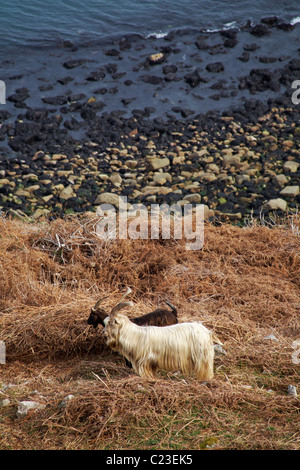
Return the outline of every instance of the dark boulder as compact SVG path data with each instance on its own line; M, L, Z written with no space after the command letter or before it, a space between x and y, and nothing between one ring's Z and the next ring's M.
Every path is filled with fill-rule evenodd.
M157 76L151 75L143 75L139 78L146 83L148 83L156 85L161 84L163 82L163 78Z
M254 26L250 29L250 32L252 35L260 37L270 33L268 26L265 24L258 24Z
M42 98L42 100L44 103L56 106L60 106L65 104L68 102L68 98L67 97L63 95L58 95L60 96L52 97L46 97Z
M74 59L63 63L63 66L68 69L71 69L79 66L87 62L89 60L87 59L81 58L83 59Z
M224 71L224 67L222 63L220 62L217 62L213 63L207 64L206 69L208 72L216 73L219 73L223 71Z
M199 71L195 71L185 75L184 78L185 82L191 86L193 88L197 86L203 80L200 76L198 72Z

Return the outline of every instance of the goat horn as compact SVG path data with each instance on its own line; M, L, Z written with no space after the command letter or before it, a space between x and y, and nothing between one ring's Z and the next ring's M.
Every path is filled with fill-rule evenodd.
M119 311L127 306L129 306L131 307L135 305L130 301L126 301L128 302L119 302L111 311L110 316L112 316L116 314Z
M92 307L91 311L94 312L96 311L100 304L103 300L109 297L109 295L108 295L106 296L105 296L99 299L94 306L95 307Z
M119 302L119 303L123 301L125 297L131 293L132 291L130 287L129 288L128 286L126 291L121 298Z

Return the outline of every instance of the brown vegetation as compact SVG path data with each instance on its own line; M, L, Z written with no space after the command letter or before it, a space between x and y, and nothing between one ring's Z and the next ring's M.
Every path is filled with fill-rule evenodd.
M200 449L211 443L218 449L298 449L300 444L299 425L299 398L287 396L288 384L299 386L299 366L292 361L293 341L300 338L299 318L300 310L300 220L295 218L269 226L254 223L244 228L226 224L217 227L206 223L204 247L198 251L186 251L184 241L168 240L128 240L101 242L95 232L96 219L71 217L64 220L46 221L33 224L7 219L0 222L0 339L6 343L7 363L0 366L0 402L8 397L10 405L0 407L0 449ZM144 380L126 367L123 358L110 351L105 344L101 327L95 329L86 324L91 308L99 297L111 293L104 303L108 311L116 304L126 286L132 287L130 298L136 305L127 314L133 317L163 305L166 299L178 308L178 322L200 320L222 340L226 354L215 357L215 378L206 384L179 374L160 374L158 380ZM31 399L46 404L46 408L29 413L23 421L15 417L18 401ZM68 394L74 395L65 408L58 406ZM272 333L277 340L264 339Z

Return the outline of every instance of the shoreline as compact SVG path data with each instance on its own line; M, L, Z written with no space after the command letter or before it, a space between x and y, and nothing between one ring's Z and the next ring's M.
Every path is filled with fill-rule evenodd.
M292 82L300 78L300 61L295 38L300 25L279 27L278 19L270 18L241 32L234 28L214 33L173 32L162 38L125 37L101 48L96 44L80 48L68 41L60 48L52 50L39 61L36 57L24 57L21 65L11 59L4 69L8 100L0 109L0 207L3 212L39 216L46 215L60 216L72 212L94 211L98 195L105 192L128 196L129 202L147 204L189 201L205 204L218 218L227 213L229 219L240 223L251 214L258 217L261 212L295 210L299 204L300 159L299 134L299 105L292 104ZM281 50L276 49L276 44L282 44Z

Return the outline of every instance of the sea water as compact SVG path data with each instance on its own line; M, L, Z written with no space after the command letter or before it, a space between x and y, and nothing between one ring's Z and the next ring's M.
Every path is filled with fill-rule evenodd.
M174 29L191 28L205 29L212 31L230 26L238 27L248 21L259 22L261 18L269 16L277 16L290 23L300 21L300 7L299 0L286 0L282 1L264 0L241 1L235 0L127 0L66 0L49 0L45 3L38 0L18 0L10 1L0 0L0 48L2 52L5 47L13 45L35 44L61 40L70 40L76 43L84 41L126 34L136 33L146 37L150 35L163 35Z

